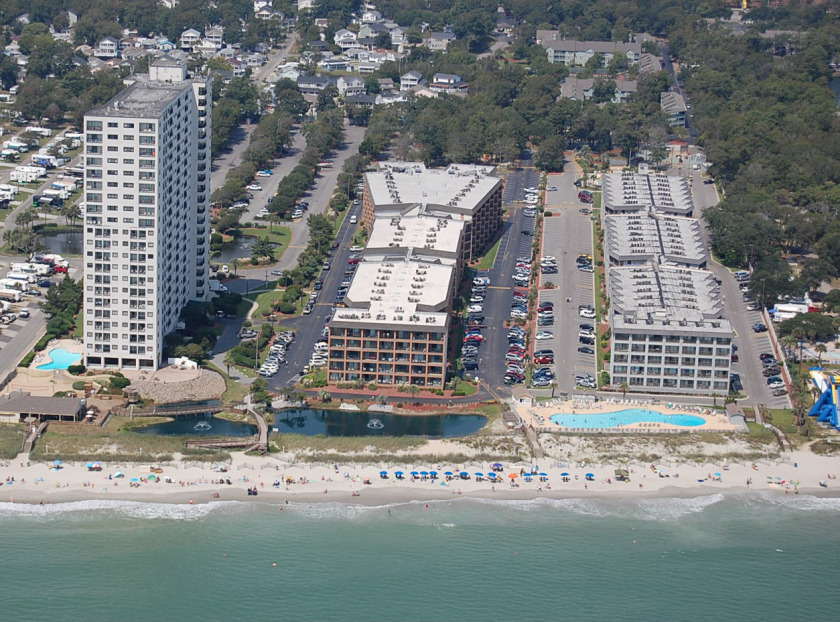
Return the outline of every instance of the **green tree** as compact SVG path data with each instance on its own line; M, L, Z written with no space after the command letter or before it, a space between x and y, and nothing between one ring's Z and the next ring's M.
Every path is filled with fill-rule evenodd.
M630 389L629 384L625 381L626 382L622 382L619 386L619 389L622 393L622 399L624 399L628 390Z

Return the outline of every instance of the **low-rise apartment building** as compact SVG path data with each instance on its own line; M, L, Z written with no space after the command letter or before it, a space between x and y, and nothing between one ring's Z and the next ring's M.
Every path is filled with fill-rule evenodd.
M393 217L411 214L427 215L464 222L462 255L467 258L477 257L501 225L502 209L502 180L493 175L494 167L462 164L454 164L444 169L428 169L421 163L404 163L386 162L380 164L380 170L366 173L362 217L365 226L370 230L377 216Z
M329 323L328 354L328 378L330 383L360 381L382 385L413 385L429 387L442 387L446 379L447 341L451 318L449 311L457 282L455 267L416 260L407 256L398 260L366 261L360 263L344 301L345 307L338 308Z
M618 173L603 174L602 181L603 194L602 203L605 213L633 213L653 209L662 214L689 217L693 215L694 205L691 190L686 179L678 176L648 175L626 171Z
M708 261L708 253L702 237L701 225L696 219L657 214L653 209L646 212L640 212L632 214L609 214L604 217L605 246L604 246L605 258L609 267L641 265L653 262L679 267L705 268Z
M690 394L728 394L734 331L724 316L724 307L718 286L711 272L649 264L645 266L611 268L608 272L608 290L610 298L610 324L612 332L611 385L616 390L626 383L632 391Z
M622 54L626 55L629 61L633 63L639 62L641 55L641 43L633 42L581 41L566 39L564 34L558 31L544 30L536 30L536 43L546 49L548 61L552 63L564 64L568 66L584 66L594 55L600 55L602 67L607 67L615 55Z

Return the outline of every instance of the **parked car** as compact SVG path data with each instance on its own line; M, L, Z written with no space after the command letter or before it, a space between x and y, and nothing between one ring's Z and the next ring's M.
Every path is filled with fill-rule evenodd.
M762 323L756 323L752 325L752 330L757 333L767 332L768 329L766 325Z
M590 347L586 346L582 346L577 348L577 351L581 353L588 354L594 354L594 349Z
M538 331L535 336L535 340L549 340L554 338L553 332L549 331Z
M256 183L253 183L249 185L248 184L247 189L253 191L259 191L263 190L261 185Z

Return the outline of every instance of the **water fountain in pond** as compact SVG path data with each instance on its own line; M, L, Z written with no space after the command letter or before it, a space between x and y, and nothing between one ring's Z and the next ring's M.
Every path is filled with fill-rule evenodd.
M207 431L211 429L212 429L212 427L209 423L202 421L203 422L199 422L192 428L196 431Z
M376 430L384 428L384 424L378 419L371 419L367 424L367 428L372 429L376 429Z

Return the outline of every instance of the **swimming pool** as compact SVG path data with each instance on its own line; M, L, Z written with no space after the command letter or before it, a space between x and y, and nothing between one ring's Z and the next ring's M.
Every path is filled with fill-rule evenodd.
M679 414L673 415L667 415L657 411L636 408L606 413L571 414L565 414L559 413L551 416L550 420L556 424L568 428L614 428L642 422L662 423L684 427L695 427L705 424L707 420L700 416Z
M52 361L49 363L37 366L37 369L42 370L53 370L57 369L61 370L66 369L71 365L78 363L82 359L82 354L70 352L62 348L54 348L47 353L51 357Z

